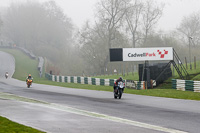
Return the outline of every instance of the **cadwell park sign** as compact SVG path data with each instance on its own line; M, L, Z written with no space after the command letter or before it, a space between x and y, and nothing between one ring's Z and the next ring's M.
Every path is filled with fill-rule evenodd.
M151 61L168 60L173 60L173 48L171 47L159 47L157 48L114 48L110 49L110 61Z

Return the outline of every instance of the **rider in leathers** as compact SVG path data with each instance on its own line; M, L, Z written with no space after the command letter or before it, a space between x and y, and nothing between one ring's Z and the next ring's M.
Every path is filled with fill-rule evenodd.
M27 79L32 80L33 83L33 79L30 73L26 79L26 82L29 80Z
M118 82L122 81L123 83L123 81L122 77L119 77L114 83L113 89L116 90L114 89L118 86ZM124 91L124 88L121 90Z

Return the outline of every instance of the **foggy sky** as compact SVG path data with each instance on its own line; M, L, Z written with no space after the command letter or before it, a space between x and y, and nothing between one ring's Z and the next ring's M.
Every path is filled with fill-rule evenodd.
M195 12L200 11L199 4L200 6L200 0L155 0L157 3L161 2L165 3L165 6L163 15L159 21L158 25L158 29L164 30L166 31L171 30L177 27L184 16L188 15ZM67 16L71 18L74 24L80 28L84 23L88 19L92 21L94 17L94 13L95 3L99 0L56 0L56 2L63 10L67 15ZM8 6L10 2L17 2L28 1L26 0L0 0L0 6L4 6L2 7ZM37 0L40 2L49 1L47 0Z

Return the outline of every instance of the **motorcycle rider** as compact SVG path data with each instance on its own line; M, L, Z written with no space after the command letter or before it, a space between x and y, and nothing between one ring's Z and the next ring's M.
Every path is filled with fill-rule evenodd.
M5 74L6 80L8 77L8 72L6 72Z
M122 81L124 84L122 77L119 77L114 83L113 89L116 90L114 89L118 86L118 82ZM121 90L124 91L124 88Z
M26 79L26 82L29 80L27 79L32 80L33 83L33 79L30 73Z

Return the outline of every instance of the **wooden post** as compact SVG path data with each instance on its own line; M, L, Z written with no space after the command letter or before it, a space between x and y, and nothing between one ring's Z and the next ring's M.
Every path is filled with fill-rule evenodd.
M194 56L194 69L196 69L196 56Z
M174 65L172 65L173 69L173 77L175 77L175 74Z
M131 65L131 71L133 76L134 74L133 73L134 71L134 69L133 71L134 67L135 66Z
M151 89L153 89L153 80L151 78L150 82L151 80Z
M146 84L146 89L145 87L146 91L148 87L147 86L147 81L148 83L147 79L145 82Z
M107 67L107 73L109 77L109 67Z
M143 84L143 88L145 91L146 87L146 81L144 81Z
M126 75L124 73L124 63L123 61L122 68L122 76Z
M126 66L127 76L128 74L128 66L126 62Z
M123 76L123 68L121 63L121 73Z
M186 69L188 69L187 64L187 60L185 56L185 59Z
M115 75L113 74L114 72L114 71L111 65L111 71L112 73L110 74Z

